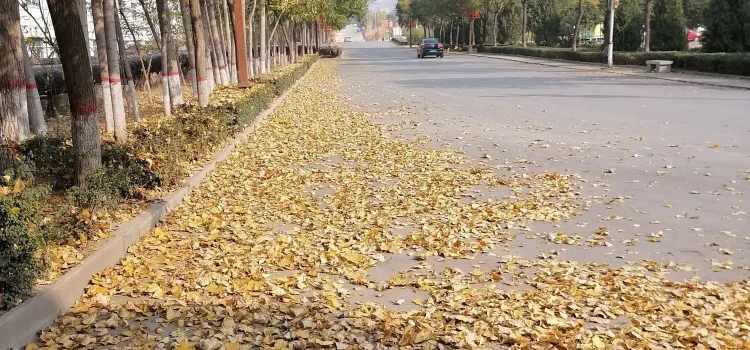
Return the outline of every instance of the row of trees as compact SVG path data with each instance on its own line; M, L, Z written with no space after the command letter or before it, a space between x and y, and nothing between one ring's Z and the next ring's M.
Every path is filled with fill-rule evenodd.
M207 106L210 93L216 86L234 84L238 82L237 59L247 59L251 77L271 71L272 59L278 64L296 61L298 54L312 53L315 45L323 39L322 25L328 25L338 29L346 25L351 17L364 17L368 0L137 0L141 6L155 43L159 50L161 66L156 68L161 74L164 115L170 116L172 111L185 103L180 76L191 83L193 93L201 107ZM123 26L130 35L143 67L144 59L132 23L139 21L127 12L121 0L47 0L44 16L48 16L56 35L47 37L61 61L71 113L71 131L73 147L76 157L76 173L78 184L85 185L87 175L101 166L100 109L105 132L121 142L127 140L125 95L129 101L132 119L137 122L140 118L134 78L126 55L127 49L123 34ZM0 41L0 62L4 63L0 70L0 175L13 161L13 145L33 136L44 137L46 133L45 119L20 23L20 9L30 13L26 2L15 0L0 0ZM87 8L89 3L94 26L96 54L102 84L95 86L88 49ZM237 25L241 25L247 41L246 52L238 53L234 33ZM235 23L235 1L241 1L243 24ZM178 56L181 50L187 51L187 63L184 71ZM155 6L156 22L151 16ZM259 29L259 35L254 35L254 28ZM101 108L96 98L101 95Z
M398 0L395 11L401 26L410 26L415 20L424 28L424 35L435 36L452 43L468 43L469 14L479 11L475 44L494 45L501 43L520 43L525 46L531 36L537 45L554 46L569 46L575 51L583 33L603 23L607 29L609 1L615 1L615 50L634 51L642 48L646 50L683 50L687 48L686 29L706 26L705 47L707 51L746 51L744 43L750 41L750 2L742 0Z

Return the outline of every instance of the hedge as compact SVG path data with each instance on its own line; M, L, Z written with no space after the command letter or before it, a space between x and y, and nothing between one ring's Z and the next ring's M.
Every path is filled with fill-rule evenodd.
M745 76L750 76L750 53L699 53L677 52L615 52L613 58L615 65L630 65L645 66L646 60L669 60L673 61L672 67L675 69ZM527 48L511 46L501 46L497 47L480 47L479 52L484 52L534 57L607 64L607 55L602 52L575 52L569 49L555 48Z
M125 198L140 199L140 189L160 187L170 189L180 185L189 174L188 165L200 162L249 124L272 103L273 99L287 90L307 72L318 56L309 54L298 64L284 66L262 77L249 89L221 87L214 90L208 107L185 106L175 109L172 117L145 120L132 131L131 142L120 144L104 140L102 146L102 169L89 177L87 188L76 188L72 174L73 155L70 141L51 138L37 138L29 140L18 146L14 153L20 155L11 170L0 176L0 309L16 306L30 293L36 281L46 270L45 248L58 244L63 244L71 238L85 240L110 226L106 213L98 214ZM55 202L59 211L51 219L42 217L39 212L48 198L50 188L64 199Z

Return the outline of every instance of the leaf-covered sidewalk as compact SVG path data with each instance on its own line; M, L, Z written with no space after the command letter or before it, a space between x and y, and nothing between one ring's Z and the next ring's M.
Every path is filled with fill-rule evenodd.
M750 346L750 287L744 282L724 285L694 281L678 284L663 277L673 267L643 261L617 270L604 265L561 261L552 256L531 260L501 255L502 247L517 238L505 229L510 225L533 225L533 221L556 221L576 216L586 205L574 192L578 176L552 173L520 174L501 179L489 168L473 167L460 152L429 149L418 143L391 139L364 114L337 97L339 81L329 59L318 66L229 160L219 165L185 203L169 215L167 222L144 238L119 265L98 275L77 305L42 334L39 346L74 348L176 348L180 349L335 348L342 349L413 348L534 348L631 349L648 347L743 348ZM467 201L462 194L478 185L505 189L514 195L507 201ZM380 279L370 270L397 261L399 272ZM471 257L476 265L463 270L452 263ZM424 295L418 299L387 296Z

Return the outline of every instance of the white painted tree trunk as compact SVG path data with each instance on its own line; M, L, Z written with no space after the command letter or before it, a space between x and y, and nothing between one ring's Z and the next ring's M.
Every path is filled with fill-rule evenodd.
M163 107L164 114L167 116L171 116L171 108L172 104L170 100L169 67L168 59L169 53L169 46L166 41L169 31L169 23L166 5L166 0L157 0L156 2L158 21L159 19L161 42L161 75Z
M226 41L229 67L230 81L233 85L238 83L237 68L235 60L235 47L232 32L232 28L229 16L228 0L221 0L223 6L224 16L224 27L226 31Z
M119 17L115 13L115 23L119 50L121 62L124 68L125 75L125 79L127 83L131 106L133 113L133 120L137 122L140 121L139 103L132 73L127 55L123 34L120 24Z
M95 32L95 36L101 81L100 89L101 89L102 102L105 120L105 132L108 134L114 134L114 119L111 94L109 71L107 56L106 39L104 21L103 0L92 0L92 14Z
M22 35L20 24L20 16L18 4L13 0L0 0L0 41L0 60L3 66L0 70L0 172L4 171L11 161L9 150L5 148L6 144L24 140L28 137L29 129L26 90L26 82L24 78L23 51Z
M32 133L38 136L45 136L47 132L46 123L44 119L44 112L41 105L40 96L37 87L35 77L28 52L28 50L22 35L23 47L23 58L26 86L26 90L29 124L31 133Z
M249 18L248 28L247 43L248 58L249 64L249 68L250 78L253 79L255 78L255 74L257 70L255 65L254 50L254 32L254 18L257 2L257 0L253 0L253 6Z
M120 79L120 62L115 23L114 21L115 11L115 7L114 0L104 0L104 22L107 54L107 58L109 69L110 86L114 121L114 136L117 141L125 141L127 137L126 123L122 85Z
M196 76L197 84L195 88L198 93L198 102L203 107L207 107L211 88L208 77L212 75L207 70L208 62L210 62L210 57L207 57L206 44L204 34L201 8L199 0L190 0L190 20L194 36L195 48L196 52L195 59Z
M210 26L210 30L213 40L214 50L216 54L221 84L227 86L230 82L227 66L226 56L221 39L221 35L217 23L217 17L212 0L206 0L209 26Z
M266 0L260 0L260 4L259 8L260 14L260 51L259 55L260 61L260 74L265 74L267 71L266 60L268 57L266 35L267 24L266 22L267 18L266 7Z
M209 68L212 72L213 76L213 85L222 85L221 80L218 61L218 54L216 50L216 46L214 44L214 39L212 35L209 17L208 13L207 0L202 0L202 8L203 14L202 18L204 26L207 48L211 63Z
M190 15L188 9L188 0L178 0L183 24L186 41L186 45L188 53L188 75L191 77L193 96L198 99L197 75L195 67L196 66L195 45Z
M177 47L171 33L170 32L165 39L163 36L163 45L166 45L170 51L168 55L168 66L169 64L168 72L170 102L173 109L178 106L184 105L184 100L182 94L182 87L180 83L180 71L177 59Z

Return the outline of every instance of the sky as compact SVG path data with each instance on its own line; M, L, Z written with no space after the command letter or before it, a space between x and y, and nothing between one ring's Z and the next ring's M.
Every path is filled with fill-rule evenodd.
M385 8L390 9L388 10L393 10L397 1L398 0L376 0L375 2L370 5L370 10L379 10Z

